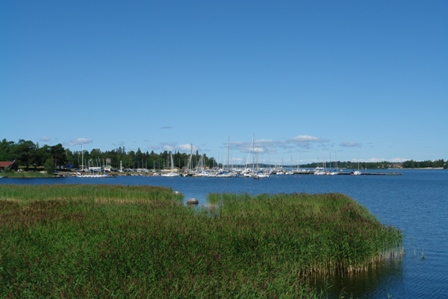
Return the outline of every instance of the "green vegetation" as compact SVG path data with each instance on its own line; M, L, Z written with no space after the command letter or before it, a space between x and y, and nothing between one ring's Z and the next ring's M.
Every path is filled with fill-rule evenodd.
M38 172L31 172L17 171L19 172L12 171L8 171L0 174L3 176L9 178L51 178L55 177L52 173L50 174Z
M403 168L442 168L447 169L447 164L443 159L439 159L439 160L432 161L428 160L424 161L416 161L412 160L403 162Z
M402 237L400 230L383 226L364 208L351 199L341 194L310 195L304 194L285 194L250 196L246 194L210 194L209 199L210 204L198 209L183 206L180 195L167 188L142 186L74 185L28 186L0 185L0 297L35 298L78 298L82 297L115 298L314 298L321 297L306 284L311 275L325 275L355 273L374 266L380 260L400 252Z
M45 162L44 165L44 169L48 174L52 174L54 173L56 169L55 168L55 163L53 157L49 157Z
M120 147L110 151L102 151L99 149L92 149L90 152L85 150L83 156L81 151L73 151L66 149L60 144L52 146L45 145L41 146L29 140L20 139L17 143L3 139L0 143L0 161L16 161L20 168L27 171L31 170L35 171L57 169L71 167L81 169L83 164L82 157L84 158L85 167L90 166L98 166L105 165L107 160L113 168L119 169L121 160L123 168L135 168L162 169L168 167L170 160L170 156L168 150L158 154L152 152L143 152L139 149L136 151L126 151L125 147ZM176 152L172 154L175 167L182 168L188 164L189 154ZM214 158L203 155L204 165L210 167L216 166L217 162ZM193 157L192 162L196 167L201 157L198 152ZM52 168L50 162L54 164Z
M132 186L110 185L87 185L81 184L73 185L64 184L60 185L0 185L0 200L15 202L21 205L29 205L30 203L44 201L57 201L74 202L82 201L100 203L135 203L156 204L168 202L169 206L176 203L180 204L183 196L177 192L173 192L171 188L148 186Z
M448 163L443 159L431 161L430 160L422 161L416 161L412 160L406 161L400 163L396 162L389 162L385 161L377 162L360 162L359 167L362 169L378 169L401 168L442 168L446 169L448 167ZM335 162L332 162L331 165L336 165L340 168L347 169L357 169L358 167L358 163L349 161L339 161ZM314 168L318 166L322 166L322 163L309 163L311 164L301 165L301 167L306 168ZM331 162L326 162L327 167Z

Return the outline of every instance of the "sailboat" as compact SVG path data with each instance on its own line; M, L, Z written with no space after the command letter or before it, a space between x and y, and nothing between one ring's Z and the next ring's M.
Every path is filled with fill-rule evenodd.
M330 173L329 171L329 175L338 175L338 172L337 161L334 162L335 168L336 169L333 169ZM330 154L330 169L331 167L331 152ZM336 156L335 154L335 158L336 160Z
M193 176L196 177L209 177L210 175L210 173L206 170L205 163L205 154L204 154L200 156L200 157L197 165Z
M192 164L193 150L193 145L191 144L190 154L186 169L182 175L184 177L193 176L194 172L192 168Z
M171 150L170 152L170 156L171 170L170 172L161 174L161 176L166 177L175 177L179 176L179 174L175 172L174 171L174 164Z
M215 177L220 178L227 178L238 177L238 173L236 171L232 170L232 168L230 165L230 137L228 138L227 147L227 158L226 165L224 165L222 169L219 169L215 176Z
M86 171L84 168L84 156L83 143L81 143L82 161L82 170L77 172L76 171L75 177L82 178L105 178L112 177L105 173L106 172L101 173L101 167L90 167L90 164L91 160L89 160L89 168L88 166L89 173L86 173Z
M362 174L360 170L359 169L359 156L358 158L358 170L354 171L353 174L354 175L361 175Z

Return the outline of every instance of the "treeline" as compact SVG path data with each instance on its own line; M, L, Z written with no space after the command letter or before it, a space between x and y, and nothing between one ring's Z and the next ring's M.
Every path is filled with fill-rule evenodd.
M424 161L417 161L411 160L403 162L403 168L442 168L447 169L448 165L448 163L443 160L444 159L441 159L433 161L428 160Z
M342 161L322 163L311 163L303 165L300 165L300 167L307 168L322 167L325 163L325 167L332 168L355 169L359 168L362 169L378 169L401 168L405 168L409 169L416 168L439 168L448 169L448 164L444 159L440 159L432 161L428 160L424 161L416 161L412 160L406 161L400 163L396 162L389 162L385 161L379 162L360 162Z
M108 151L101 151L100 149L84 150L74 151L64 148L62 144L58 144L53 146L45 145L41 146L37 143L27 140L20 139L18 142L10 141L3 139L0 144L0 161L16 161L20 168L27 170L38 170L43 168L49 172L59 169L69 168L80 169L83 167L96 166L103 166L109 164L112 168L119 169L120 167L133 169L140 168L155 169L157 170L166 168L170 166L170 154L167 150L160 153L137 150L126 151L125 147L120 147L116 149ZM389 162L385 161L381 162L360 162L360 163L348 161L326 162L324 166L328 168L361 169L413 168L442 168L447 169L448 163L442 159L432 161L417 161L411 160L400 163ZM191 166L196 167L202 157L204 167L211 167L220 166L214 158L201 155L196 151L192 157ZM187 167L190 155L186 153L174 152L173 157L174 167L181 169ZM299 165L303 168L309 168L322 167L324 163L320 162ZM259 165L263 167L272 167L275 165ZM297 165L289 165L293 168Z
M3 139L0 144L0 161L15 161L19 166L25 170L38 170L43 168L48 171L68 168L81 169L82 167L103 166L109 163L112 168L119 169L119 167L134 169L138 168L157 169L162 169L170 166L170 152L166 151L157 154L153 151L149 152L144 152L139 149L136 151L126 151L125 147L120 147L110 151L102 151L99 149L92 149L90 152L86 150L72 151L63 147L61 143L53 146L45 145L41 146L37 143L27 140L20 139L18 142L10 141ZM197 152L192 157L192 167L196 166L202 157L204 167L211 167L218 166L216 160L212 157L208 157ZM183 168L187 166L189 160L190 154L174 152L173 157L174 167Z

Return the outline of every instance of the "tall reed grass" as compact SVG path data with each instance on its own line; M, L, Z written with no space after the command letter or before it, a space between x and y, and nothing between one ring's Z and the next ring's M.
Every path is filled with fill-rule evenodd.
M402 252L402 232L392 227L382 225L367 209L348 197L341 194L320 194L316 195L302 194L289 194L263 195L252 197L246 194L241 195L229 194L210 194L210 200L219 206L220 219L225 219L238 233L231 236L251 236L252 253L258 251L257 255L263 255L270 256L287 261L298 261L301 266L300 271L303 275L309 275L314 273L331 274L346 274L364 270L375 265L376 261L398 255ZM240 242L237 237L234 242Z
M12 200L24 204L36 201L61 200L92 200L98 202L132 202L167 201L171 202L174 198L180 200L183 196L168 188L153 186L132 186L110 185L86 185L78 184L74 185L60 184L53 185L0 185L0 199L5 200Z
M335 273L354 273L372 266L387 253L401 247L401 231L381 225L368 211L349 198L339 194L314 195L292 194L250 196L246 194L209 194L209 200L214 208L191 208L184 206L172 190L158 187L95 186L90 185L30 186L10 186L0 185L0 297L25 298L104 298L319 298L318 294L307 285L309 275Z
M29 171L22 172L10 171L6 171L8 172L0 173L0 175L5 177L8 178L53 178L56 177L52 174L41 173L36 171L27 172Z

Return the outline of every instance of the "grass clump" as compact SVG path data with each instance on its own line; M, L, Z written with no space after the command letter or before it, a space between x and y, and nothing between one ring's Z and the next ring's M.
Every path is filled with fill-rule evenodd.
M383 226L365 209L352 200L340 194L313 195L297 194L259 195L211 194L208 200L216 205L195 209L186 207L181 203L179 195L167 188L139 186L135 187L79 185L39 186L15 186L1 185L0 193L0 297L41 298L85 297L132 298L318 298L318 294L307 286L307 276L318 273L347 273L361 271L401 244L401 233L396 229Z
M53 185L0 185L0 199L15 201L21 204L29 204L36 201L67 200L93 201L103 203L135 203L140 202L154 204L159 204L162 202L167 202L171 203L173 199L181 199L182 195L175 192L168 188L153 186L132 186L110 185L86 185L78 184L74 185L60 184Z
M302 276L309 276L316 273L327 275L335 274L342 275L365 270L369 267L374 266L375 262L401 253L402 232L390 226L384 226L366 209L350 198L341 194L291 194L261 195L252 197L248 195L222 194L213 194L209 196L216 205L220 203L219 218L229 224L225 227L233 227L232 237L227 239L233 242L240 243L250 246L250 253L259 257L274 259L278 262L287 264L293 262L300 266L300 272ZM245 240L249 235L251 240Z
M52 178L56 176L54 174L40 173L42 172L32 171L17 171L19 172L13 171L7 171L3 173L0 173L0 176L2 176L6 178Z

